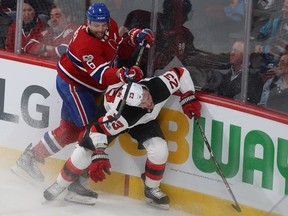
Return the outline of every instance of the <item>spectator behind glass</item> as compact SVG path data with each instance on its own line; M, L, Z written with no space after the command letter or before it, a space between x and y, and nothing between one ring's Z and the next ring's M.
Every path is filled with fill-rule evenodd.
M260 102L257 104L268 108L269 108L287 113L288 113L288 54L286 53L280 57L279 67L274 68L274 76L265 82L262 93Z
M164 0L163 5L163 13L158 13L157 31L155 35L155 49L154 66L154 70L163 69L176 55L181 62L182 62L187 55L188 51L195 49L193 44L194 38L193 34L191 33L189 29L183 26L188 19L188 15L192 10L192 5L190 0ZM142 10L134 10L129 13L126 18L124 25L119 29L120 35L125 35L130 29L135 28L150 28L150 24L151 12ZM144 73L147 71L147 62L148 60L147 55L144 55L141 62L140 67L143 69ZM137 55L134 55L134 59L129 59L129 62L123 63L129 66L135 61Z
M24 48L24 52L31 54L36 55L47 58L56 59L60 59L61 55L66 52L69 43L73 35L77 28L76 24L70 22L72 17L65 13L64 9L64 5L60 6L53 5L50 10L50 18L48 23L50 27L46 30L41 33L41 37L38 40L33 38L28 42Z
M41 32L46 28L46 23L39 18L38 15L38 6L36 0L24 0L23 9L23 16L22 37L22 42L21 47L22 51L25 46L30 39L35 38L33 39L37 39L41 36ZM6 49L10 51L14 51L15 41L16 21L14 21L9 28L6 41Z
M250 66L254 68L258 68L262 78L264 82L265 82L273 76L273 70L269 70L277 65L278 65L281 53L283 53L286 42L288 38L287 23L288 1L278 0L261 0L257 1L253 1L253 10L251 24L251 34L252 44L255 48L255 52L251 54Z
M285 1L281 1L282 5L283 5L281 10L278 10L272 14L269 20L260 29L256 39L255 53L273 54L274 59L275 58L279 58L279 55L284 52L284 48L288 41L288 27L287 29L288 23L288 0L283 0ZM277 5L276 2L274 4L279 7L280 1L277 1Z
M5 47L6 36L10 25L12 22L12 20L10 16L8 15L0 8L0 30L1 28L0 35L0 49L4 49Z
M238 100L240 99L242 78L242 69L243 59L244 41L236 41L233 45L230 54L230 62L231 66L230 69L223 71L213 71L213 72L206 85L201 89L204 91L216 93L220 95L224 96ZM253 72L249 69L248 80L247 101L251 103L257 104L260 98L262 90L263 82L258 72Z

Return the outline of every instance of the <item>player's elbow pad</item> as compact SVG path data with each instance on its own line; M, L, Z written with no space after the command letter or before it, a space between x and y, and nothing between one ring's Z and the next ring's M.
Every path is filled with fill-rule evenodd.
M69 45L64 44L62 44L60 45L56 48L57 55L60 57L62 54L66 53L68 46Z

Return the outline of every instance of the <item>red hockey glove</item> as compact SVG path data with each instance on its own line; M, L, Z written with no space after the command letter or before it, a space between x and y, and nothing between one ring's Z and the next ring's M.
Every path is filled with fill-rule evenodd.
M121 68L118 70L116 74L118 78L119 78L121 82L126 83L129 81L138 81L142 79L144 75L143 72L140 67L136 66L132 66L130 69L126 68Z
M194 116L197 119L199 119L201 115L200 111L201 109L201 105L197 100L194 93L191 91L189 91L187 92L181 96L180 104L182 107L183 111L190 119Z
M105 153L104 150L95 150L92 155L92 162L89 167L89 172L91 179L97 183L98 181L102 182L106 177L105 178L105 173L109 175L111 174L110 168L111 170L111 165L109 159L108 154Z
M135 47L138 45L142 46L146 43L147 43L146 47L149 48L154 45L154 34L151 30L147 28L143 29L139 29L133 28L128 32L129 38L130 36L129 44L134 47Z

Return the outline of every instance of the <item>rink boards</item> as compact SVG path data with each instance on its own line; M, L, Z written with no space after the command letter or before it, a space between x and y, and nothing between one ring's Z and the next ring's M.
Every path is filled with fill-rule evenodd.
M287 170L288 134L284 131L287 127L286 123L266 118L260 115L255 115L254 111L244 112L243 110L210 101L209 96L200 95L202 110L201 123L215 155L229 183L234 194L242 209L242 215L263 215L273 207L288 191L287 180ZM169 157L162 188L171 197L171 206L192 213L202 215L240 215L230 206L233 202L228 191L216 170L197 127L194 125L194 121L187 118L182 112L177 97L172 97L160 113L159 120L169 147ZM58 126L60 117L61 101L55 87L56 72L54 68L40 66L0 58L1 69L0 86L0 105L0 125L1 129L0 144L0 151L1 159L8 159L1 166L10 166L29 143L36 144L45 132ZM139 177L143 171L146 157L145 152L137 149L137 144L127 135L122 135L108 147L107 151L110 157L113 173L105 182L98 184L91 184L95 189L128 196L138 199L143 199L143 185ZM47 160L45 166L41 167L49 180L55 179L65 160L69 157L74 146L72 144L60 153ZM274 211L280 215L286 212L285 206L282 202Z

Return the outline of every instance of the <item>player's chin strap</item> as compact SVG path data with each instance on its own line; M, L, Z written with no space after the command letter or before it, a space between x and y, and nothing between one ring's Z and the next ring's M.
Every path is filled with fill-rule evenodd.
M89 138L89 134L92 126L95 125L104 124L115 121L120 117L125 106L127 98L129 92L133 82L133 78L128 77L128 73L129 69L127 68L125 72L126 78L128 84L123 98L120 105L117 115L113 116L113 117L101 122L97 121L97 119L92 121L87 125L86 130L80 142L79 141L79 145L87 148L91 150L94 150L95 148L93 144L91 139ZM144 50L146 47L146 43L144 43L139 52L135 65L138 66L139 66L142 57L144 52Z

